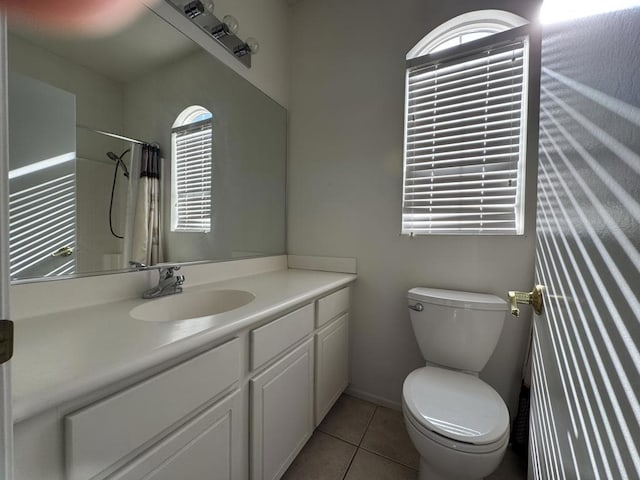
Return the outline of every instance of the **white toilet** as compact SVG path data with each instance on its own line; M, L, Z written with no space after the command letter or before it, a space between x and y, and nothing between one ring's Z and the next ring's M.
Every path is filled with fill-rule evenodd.
M427 365L412 372L406 379L403 386L403 412L408 433L420 455L419 480L478 480L490 475L501 463L509 438L509 413L503 400L493 388L478 378L478 374L483 368L493 352L501 332L507 310L507 301L493 295L427 288L413 288L408 293L408 302L413 329Z

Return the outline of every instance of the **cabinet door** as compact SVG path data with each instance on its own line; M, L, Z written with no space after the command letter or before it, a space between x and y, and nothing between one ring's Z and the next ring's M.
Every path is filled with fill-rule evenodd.
M310 437L314 429L313 420L313 338L306 342L255 378L251 380L251 480L274 480L279 479Z
M176 431L166 437L149 450L111 476L110 480L240 480L241 462L242 434L240 422L241 409L240 392L236 393L217 403Z
M345 314L315 334L316 362L316 380L315 425L319 425L324 417L347 386L349 379L349 357L348 314Z

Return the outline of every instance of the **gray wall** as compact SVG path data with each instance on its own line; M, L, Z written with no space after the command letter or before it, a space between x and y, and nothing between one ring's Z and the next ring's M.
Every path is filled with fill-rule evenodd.
M532 397L532 477L553 479L640 478L640 403L638 399L640 380L640 294L640 135L640 90L638 81L640 68L640 8L549 26L543 33L543 65L541 91L538 244L536 275L548 288L546 315L535 322Z
M160 143L162 156L165 160L164 188L165 261L217 260L254 254L268 255L285 253L285 226L286 110L239 76L205 52L199 51L178 61L162 67L128 84L125 91L125 130L130 136ZM213 113L212 230L207 234L170 232L170 195L171 129L179 114L190 105L201 105Z
M76 227L77 231L77 272L94 272L103 270L103 255L122 252L122 241L112 236L109 229L109 205L113 168L113 164L106 156L106 152L113 151L119 154L124 150L124 143L81 128L75 129L76 124L113 132L123 132L123 85L89 69L44 49L15 34L8 35L9 68L11 72L23 74L74 95L76 100L74 107L75 119L68 127L73 129L68 133L74 137L74 148L78 159L75 163L77 195ZM120 235L123 230L123 206L126 201L125 191L121 190L126 182L120 177L114 203L114 228ZM50 146L50 140L39 138L35 145ZM15 158L11 155L10 162L13 168ZM37 271L28 276L37 277Z
M357 257L359 278L353 294L352 357L351 388L371 398L400 405L402 383L408 372L424 364L409 323L405 295L411 286L426 286L486 292L504 296L509 289L530 290L533 280L535 229L535 183L537 138L534 131L528 151L525 236L426 236L412 239L400 237L405 54L425 35L446 20L473 9L498 8L532 19L537 1L474 1L444 2L401 0L390 3L361 0L302 1L292 8L292 87L290 105L290 157L288 175L288 245L290 254ZM524 308L522 318L508 317L497 349L482 375L504 397L513 411L518 391L523 353L529 330L529 310ZM537 119L536 105L530 115Z

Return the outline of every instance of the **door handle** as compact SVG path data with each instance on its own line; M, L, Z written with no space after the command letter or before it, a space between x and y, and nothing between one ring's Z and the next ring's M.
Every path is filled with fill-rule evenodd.
M51 254L52 257L67 257L72 255L73 253L74 248L70 246L66 246L59 249Z
M513 291L508 291L508 298L511 314L517 317L519 316L519 311L518 304L527 304L532 305L534 311L537 315L541 315L543 310L544 304L543 293L544 287L541 285L536 285L531 292Z

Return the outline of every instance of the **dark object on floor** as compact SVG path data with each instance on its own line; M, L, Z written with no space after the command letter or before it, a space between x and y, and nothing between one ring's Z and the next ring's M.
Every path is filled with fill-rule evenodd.
M520 392L518 408L516 417L514 421L511 436L511 441L512 447L522 462L526 465L528 456L529 423L530 409L530 388L522 383Z

